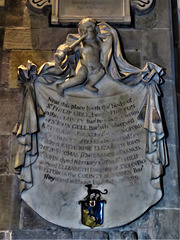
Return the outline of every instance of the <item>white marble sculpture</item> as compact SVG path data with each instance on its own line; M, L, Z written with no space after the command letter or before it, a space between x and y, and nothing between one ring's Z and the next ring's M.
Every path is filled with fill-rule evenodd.
M161 177L167 164L166 144L158 99L160 95L158 85L162 83L163 69L149 61L142 70L131 65L123 58L117 31L106 23L97 23L94 19L86 18L79 23L78 34L69 34L65 43L59 46L54 56L54 61L44 63L39 69L29 60L26 67L21 65L18 70L19 81L25 86L23 107L21 120L16 126L14 131L20 143L16 158L15 169L21 181L22 198L39 214L49 221L62 226L82 229L96 226L100 229L120 226L128 223L141 216L144 212L161 199L162 195ZM85 185L93 187L96 193L102 193L102 201L106 202L104 209L104 221L100 224L91 224L95 219L86 212L87 220L82 219L79 201L88 199ZM95 194L94 199L99 200L100 196ZM91 208L94 203L91 200Z

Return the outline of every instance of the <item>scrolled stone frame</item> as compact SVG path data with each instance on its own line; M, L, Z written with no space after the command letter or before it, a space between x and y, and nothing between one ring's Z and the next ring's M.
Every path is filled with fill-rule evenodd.
M154 0L131 0L131 8L133 9L135 13L139 15L143 15L148 13L154 8L155 4L156 1Z
M27 0L27 6L32 10L36 12L42 12L45 8L50 7L51 7L51 24L59 24L59 0ZM130 3L130 5L135 14L142 15L149 13L153 8L155 6L156 0L131 0Z

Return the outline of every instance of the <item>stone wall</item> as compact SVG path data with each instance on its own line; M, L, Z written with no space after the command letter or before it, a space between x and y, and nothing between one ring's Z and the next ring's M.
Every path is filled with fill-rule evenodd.
M0 239L111 239L179 239L179 221L178 164L178 140L177 119L174 56L173 43L171 5L171 0L157 0L155 8L149 14L142 16L136 15L134 19L134 27L128 28L123 27L118 29L123 43L125 56L129 62L139 67L143 67L147 61L151 61L162 66L166 69L165 83L161 86L163 93L162 102L163 112L166 124L166 131L169 157L170 163L166 170L164 180L164 197L158 204L136 221L130 224L120 228L109 230L105 230L100 232L96 230L80 231L61 228L46 221L39 216L20 199L19 182L14 173L13 167L17 148L17 142L15 137L11 133L15 124L19 120L22 103L23 91L17 80L17 67L21 64L26 65L28 58L39 66L46 61L51 60L53 53L60 43L64 41L67 34L77 32L77 28L63 27L53 27L49 25L48 13L43 14L35 13L30 10L26 7L26 0L6 0L5 7L0 7Z

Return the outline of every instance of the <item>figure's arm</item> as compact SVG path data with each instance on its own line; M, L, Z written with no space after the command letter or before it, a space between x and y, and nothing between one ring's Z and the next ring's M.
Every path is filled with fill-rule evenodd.
M86 38L86 34L85 34L72 44L71 45L63 44L59 46L54 56L55 58L56 63L61 64L64 60L66 56L72 54L70 53L75 51L76 50L77 52L77 48L82 41Z

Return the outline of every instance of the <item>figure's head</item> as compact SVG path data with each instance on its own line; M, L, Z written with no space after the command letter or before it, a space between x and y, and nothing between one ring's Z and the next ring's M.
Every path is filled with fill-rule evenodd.
M80 36L82 36L86 34L87 34L87 39L92 39L96 37L97 33L97 24L96 20L95 20L91 18L85 18L81 20L79 24L79 28L78 29Z

